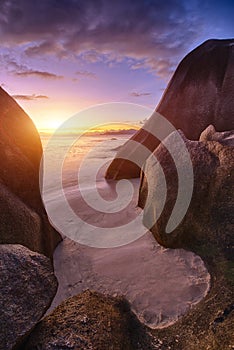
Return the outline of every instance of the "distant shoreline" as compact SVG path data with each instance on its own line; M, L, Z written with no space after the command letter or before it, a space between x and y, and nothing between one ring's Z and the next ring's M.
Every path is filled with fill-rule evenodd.
M97 132L95 131L91 132L87 132L79 130L71 132L71 131L58 132L57 135L58 136L72 136L83 133L86 136L106 136L111 135L109 136L126 135L133 135L139 130L137 129L127 129L111 130L111 129L107 131L103 131ZM39 131L39 135L43 137L44 136L46 137L51 136L53 135L55 131L47 131L49 132L43 131Z

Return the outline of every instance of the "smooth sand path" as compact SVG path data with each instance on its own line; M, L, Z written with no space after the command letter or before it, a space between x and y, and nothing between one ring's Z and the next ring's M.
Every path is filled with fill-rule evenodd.
M115 296L124 295L131 304L133 310L142 321L152 328L165 326L174 322L181 315L205 296L209 288L210 277L201 259L193 253L181 250L164 249L157 244L151 234L147 233L146 235L134 242L121 247L105 249L87 247L79 244L67 238L57 247L54 256L55 273L58 279L59 285L57 293L50 310L56 306L63 300L88 288Z

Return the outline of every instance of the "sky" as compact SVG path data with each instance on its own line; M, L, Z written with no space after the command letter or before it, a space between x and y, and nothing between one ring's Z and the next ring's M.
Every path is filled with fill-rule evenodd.
M154 109L159 101L167 84L180 60L191 50L206 40L212 38L222 39L234 37L234 1L184 0L78 0L0 0L0 49L1 85L23 108L30 116L39 130L53 129L69 117L83 109L98 104L113 102L128 102L142 105ZM125 122L126 116L122 116L121 122Z

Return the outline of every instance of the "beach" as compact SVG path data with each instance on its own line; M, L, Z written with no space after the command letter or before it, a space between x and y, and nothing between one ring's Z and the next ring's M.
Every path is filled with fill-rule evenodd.
M49 139L45 136L41 137L44 148L47 152L51 152L51 178L48 184L45 206L48 212L58 215L60 219L64 224L63 240L56 249L54 255L54 264L55 274L59 283L59 287L48 313L67 298L88 289L115 296L123 294L129 302L133 311L142 322L152 328L162 328L173 323L206 295L210 286L210 276L201 258L193 253L180 249L166 249L158 245L150 232L145 229L145 234L138 234L140 228L134 220L142 211L137 207L139 179L131 180L133 189L131 200L127 201L129 194L125 190L123 195L119 197L114 182L108 183L104 178L105 169L119 148L127 139L129 135L116 134L115 138L108 135L100 135L86 136L71 148L64 163L63 181L65 196L74 213L80 216L79 225L73 220L68 220L63 210L63 199L56 191L56 185L53 172L53 164L57 161L53 150L45 147ZM104 228L110 232L112 227L119 227L133 222L127 243L103 248L99 238L100 248L95 242L88 245L83 243L82 236L87 227L86 222L94 228L95 235ZM109 212L98 211L91 208L82 197L96 190L108 203ZM86 159L85 168L82 172L82 177L77 177L77 164L81 164L81 159L88 151L92 151ZM67 227L71 232L75 227L78 234L78 243L65 235ZM64 148L64 135L58 139L57 155ZM117 212L116 196L121 199L121 203L128 203L126 207ZM93 173L97 173L95 185L93 182ZM77 189L80 184L82 191ZM115 203L111 207L111 202ZM131 238L135 235L136 239Z

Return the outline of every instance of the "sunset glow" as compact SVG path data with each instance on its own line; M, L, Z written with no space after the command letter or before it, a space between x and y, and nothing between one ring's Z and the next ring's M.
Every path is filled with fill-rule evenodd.
M203 2L195 1L189 4L185 1L179 2L118 1L109 6L109 2L103 0L98 6L96 2L58 1L38 1L33 4L28 0L17 2L11 0L0 4L2 16L5 20L0 23L1 43L0 59L1 67L1 83L3 88L12 95L30 116L39 130L54 129L71 116L85 108L93 105L110 102L129 102L143 105L154 109L175 69L182 57L197 45L210 38L227 38L233 36L233 1L218 2L208 1ZM119 122L125 122L126 118L121 116ZM141 121L136 119L136 124ZM15 18L14 13L18 14Z

